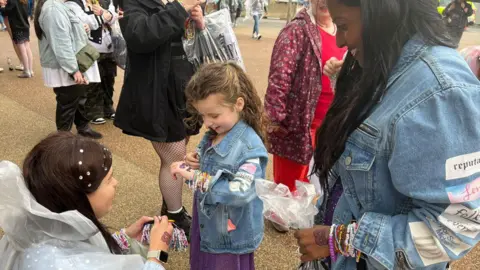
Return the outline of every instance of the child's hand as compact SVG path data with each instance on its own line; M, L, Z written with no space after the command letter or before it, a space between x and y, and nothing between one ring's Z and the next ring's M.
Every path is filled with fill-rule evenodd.
M199 157L198 153L196 152L191 152L186 155L185 161L187 165L188 166L193 169L196 170L200 168Z
M189 167L188 167L186 163L182 161L178 162L176 162L171 165L171 174L174 179L176 179L176 176L179 175L184 178L190 180L192 180L194 175L194 171Z

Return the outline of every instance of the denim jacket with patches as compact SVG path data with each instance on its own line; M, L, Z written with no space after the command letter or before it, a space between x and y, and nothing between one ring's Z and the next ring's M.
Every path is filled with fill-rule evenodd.
M417 35L405 45L400 58L390 75L386 93L367 118L348 138L344 151L334 167L341 179L344 190L335 210L333 224L346 224L353 220L358 220L358 230L354 238L354 247L364 253L369 269L445 269L448 262L461 258L475 246L480 237L480 83L456 51L447 47L426 45ZM355 260L351 258L339 257L332 269L356 269Z
M264 232L263 209L263 204L256 194L254 180L260 178L265 178L266 167L268 162L268 156L267 151L261 139L253 129L241 120L226 135L219 144L211 146L211 133L207 132L199 145L197 150L200 156L200 170L210 176L206 192L196 191L197 209L199 217L201 240L201 250L205 252L216 253L247 254L255 251L262 241Z

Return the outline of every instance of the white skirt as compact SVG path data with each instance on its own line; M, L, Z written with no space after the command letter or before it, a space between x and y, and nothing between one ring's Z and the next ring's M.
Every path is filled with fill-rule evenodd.
M60 68L56 69L54 68L50 68L42 67L43 78L44 80L44 85L47 87L54 88L70 86L76 84L75 82L66 71ZM99 70L97 62L93 62L95 63L84 73L85 78L87 79L88 83L100 83L101 81Z

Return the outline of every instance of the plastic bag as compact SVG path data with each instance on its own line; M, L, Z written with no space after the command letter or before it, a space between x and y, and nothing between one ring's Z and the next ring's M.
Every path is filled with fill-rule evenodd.
M112 42L114 50L113 55L118 67L119 67L124 70L125 70L126 65L127 51L126 43L121 31L120 27L117 20L111 27L112 29L111 34L112 38Z
M206 27L204 30L199 30L195 28L194 22L190 22L183 40L183 46L188 59L197 69L204 63L222 62L233 61L245 70L245 68L236 36L231 25L231 20L229 10L223 9L204 16Z
M296 182L297 191L292 194L286 185L278 184L278 185L271 181L260 179L255 181L257 194L264 204L264 217L269 220L283 226L295 229L299 229L310 228L314 226L314 216L319 212L315 205L317 194L314 185L299 181Z

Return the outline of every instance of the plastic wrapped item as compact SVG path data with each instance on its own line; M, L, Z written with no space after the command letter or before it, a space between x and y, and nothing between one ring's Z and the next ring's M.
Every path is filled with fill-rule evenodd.
M126 65L127 51L126 43L121 31L120 27L117 20L112 26L111 37L112 35L112 42L114 50L113 55L118 67L119 67L124 70L125 70Z
M233 61L244 69L245 68L236 36L231 25L231 20L229 10L223 9L207 15L205 18L206 29L202 30L196 29L193 21L190 21L185 32L185 35L183 39L183 46L188 59L197 69L204 63L222 62Z
M315 189L314 185L299 181L296 182L297 191L292 194L286 185L278 184L278 185L271 181L260 179L256 179L256 190L257 194L264 204L264 217L267 219L280 225L294 229L302 229L314 227L314 217L318 212L315 203L318 196Z

